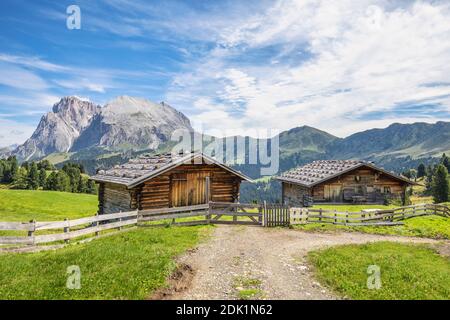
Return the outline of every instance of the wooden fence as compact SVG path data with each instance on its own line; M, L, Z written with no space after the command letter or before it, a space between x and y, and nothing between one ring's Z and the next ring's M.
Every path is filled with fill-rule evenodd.
M31 221L27 223L15 222L0 222L0 231L19 231L26 232L27 236L0 236L0 245L33 245L61 241L68 242L72 239L93 234L97 235L102 231L113 229L120 229L125 226L136 225L137 219L138 211L124 212L104 215L100 215L72 220L39 222L37 221ZM51 232L47 234L43 234L44 231Z
M336 210L331 210L304 208L290 208L290 224L322 223L326 223L338 225L356 226L393 225L404 224L400 221L414 217L428 215L437 215L446 217L450 217L450 211L447 206L436 204L422 204L418 205L408 206L385 210L369 210L358 212L340 212Z
M100 215L72 220L39 222L31 221L27 223L19 222L0 222L0 231L8 231L25 233L28 235L14 236L0 236L0 246L21 245L33 245L59 242L68 243L71 239L93 235L98 236L99 232L114 229L121 229L122 227L135 225L140 226L166 226L167 224L178 225L223 224L256 225L262 225L262 206L257 204L211 202L207 204L180 207L143 210Z
M158 209L142 210L138 211L138 226L156 226L167 225L167 223L153 224L148 222L153 222L157 221L161 222L164 220L169 220L171 225L187 225L208 224L208 218L209 204L199 204L201 205L186 206L182 207L164 208ZM197 217L204 217L204 219L198 219L190 221L185 221L187 220L183 218L194 218ZM175 220L180 218L184 221L178 222Z
M262 225L262 214L263 206L259 204L233 203L219 202L210 202L209 212L211 216L209 222L216 224L228 224L251 225ZM232 220L227 220L226 217L232 217Z
M272 227L281 226L288 227L290 224L290 208L287 206L271 204L264 203L264 208L263 212L264 218L263 217L264 226L268 227Z
M155 209L139 211L138 218L139 225L148 226L156 226L153 224L146 224L146 222L166 220L171 220L170 224L175 225L213 224L228 224L251 225L262 225L262 206L258 204L228 203L223 202L211 202L205 204L190 206L169 208ZM191 218L193 217L201 217L204 219L197 219L187 222L185 218ZM180 222L177 222L176 219L184 219ZM157 225L167 225L165 224L156 224Z
M340 212L333 210L329 210L306 208L290 208L286 206L271 204L253 204L210 202L211 203L191 206L134 211L100 215L72 220L39 222L33 220L27 223L17 222L0 222L0 231L9 231L26 233L26 235L16 236L0 236L0 245L33 245L60 242L66 243L72 239L92 235L98 236L100 232L113 229L120 229L126 226L158 226L170 224L177 225L222 224L253 225L261 225L266 227L287 226L292 224L325 223L353 226L376 225L392 225L401 224L403 219L426 215L435 215L450 217L450 211L448 207L443 205L427 204L417 205L385 210L354 212Z

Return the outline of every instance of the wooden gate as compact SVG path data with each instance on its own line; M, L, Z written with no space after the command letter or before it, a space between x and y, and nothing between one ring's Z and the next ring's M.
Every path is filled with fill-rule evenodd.
M227 224L250 225L262 225L262 206L258 204L229 203L224 202L209 202L209 219L210 223L217 224Z
M288 227L290 224L290 211L288 206L272 204L268 205L269 204L264 203L263 215L264 227L272 227L281 226Z

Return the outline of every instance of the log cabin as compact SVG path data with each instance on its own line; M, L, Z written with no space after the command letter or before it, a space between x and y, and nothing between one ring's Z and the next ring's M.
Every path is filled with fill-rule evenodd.
M381 204L394 199L404 202L404 196L407 187L415 183L406 178L380 168L371 163L357 160L319 160L306 165L295 168L286 172L274 178L282 182L282 203L287 205L296 206L307 206L313 203L331 203L335 204L346 203L362 203Z
M99 200L99 214L104 214L129 211L138 209L140 210L187 206L206 203L210 201L225 202L237 202L239 198L240 182L244 180L251 182L251 179L239 172L201 153L192 153L144 155L130 160L125 164L115 166L108 170L99 170L95 176L91 177L99 186L98 196Z

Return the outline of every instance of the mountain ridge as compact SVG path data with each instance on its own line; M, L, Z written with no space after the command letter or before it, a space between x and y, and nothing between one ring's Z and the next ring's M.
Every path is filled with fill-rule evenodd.
M95 168L102 158L109 164L116 164L140 152L167 152L175 143L169 140L173 130L182 129L200 135L194 131L187 116L164 102L155 103L143 98L120 96L110 101L103 106L72 96L63 98L53 106L52 111L44 115L30 138L14 150L3 149L3 155L16 155L21 161L39 159L57 154L55 158L73 161L88 161ZM450 122L439 121L433 124L422 122L408 124L394 123L387 127L371 129L356 133L344 138L340 138L321 130L305 125L293 128L279 133L280 159L280 172L317 159L358 159L371 161L397 171L409 166L415 166L420 159L426 161L450 151ZM234 166L257 179L261 165L239 165ZM258 142L256 138L249 137L245 137L246 144Z
M180 129L193 130L187 117L167 104L163 103L157 104L145 99L126 96L120 96L107 103L104 107L74 96L64 97L52 107L52 111L42 117L35 131L27 141L11 152L21 160L39 159L53 153L70 152L76 152L93 146L123 149L125 145L129 144L131 149L137 147L151 149L155 149L162 143L166 142L174 130Z

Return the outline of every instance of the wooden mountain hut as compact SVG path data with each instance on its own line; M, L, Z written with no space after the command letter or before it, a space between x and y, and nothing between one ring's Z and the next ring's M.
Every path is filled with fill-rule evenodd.
M95 176L91 177L99 186L99 214L104 214L124 211L187 206L206 203L210 201L223 202L238 202L240 185L242 180L251 181L247 176L201 153L185 153L178 154L143 155L122 165L117 165L108 170L99 170Z
M404 177L380 168L369 162L354 160L319 160L306 165L295 168L284 173L275 178L282 182L282 200L284 204L295 206L302 206L313 203L367 203L380 204L384 203L388 200L396 199L403 202L406 188L415 183Z

